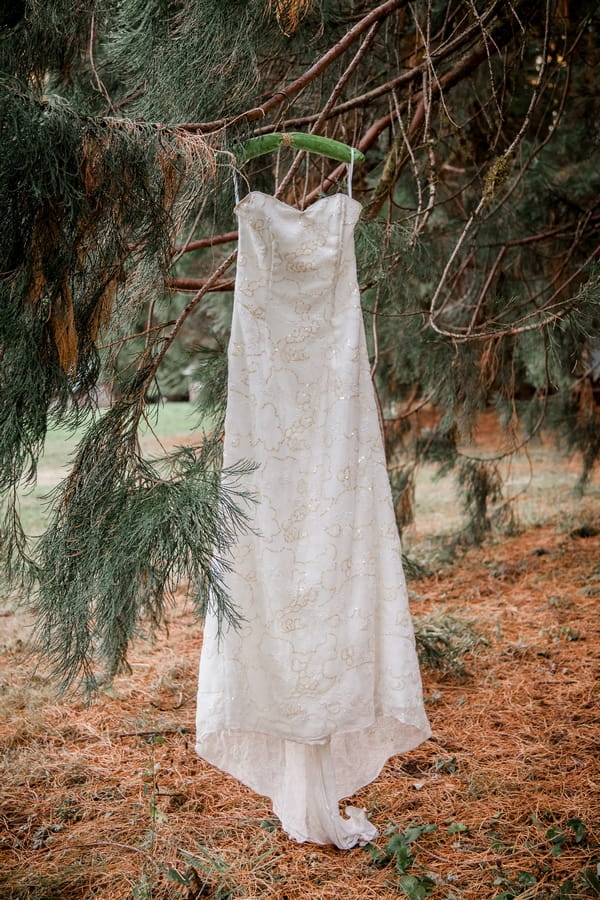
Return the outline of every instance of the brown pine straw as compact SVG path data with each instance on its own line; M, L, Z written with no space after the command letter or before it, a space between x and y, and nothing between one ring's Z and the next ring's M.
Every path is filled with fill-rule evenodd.
M466 658L467 676L441 679L434 671L423 671L434 738L412 752L389 761L380 777L352 801L366 807L382 834L377 846L386 845L385 829L416 823L438 825L414 842L412 875L428 874L436 882L431 897L479 900L496 897L521 871L536 875L537 884L520 888L519 898L554 898L560 884L573 879L572 898L595 896L578 878L583 869L597 866L599 826L598 781L598 604L600 596L600 537L577 537L551 523L468 551L459 562L411 585L413 615L441 611L469 618L488 641ZM268 802L193 755L194 692L201 633L189 610L173 609L167 633L154 643L140 641L131 659L132 674L122 676L88 707L77 701L55 702L50 686L40 677L30 678L19 643L9 638L2 654L0 745L2 768L0 786L0 899L59 900L226 897L330 900L402 897L393 865L375 868L366 849L348 851L291 842L278 828ZM546 832L552 825L569 833L561 855L554 859ZM566 822L575 817L586 823L586 837L577 844ZM187 887L165 878L170 866L188 879ZM448 834L451 823L462 823L467 830ZM190 866L186 853L203 862Z
M268 7L269 11L274 9L277 20L284 34L290 35L294 32L313 6L313 0L268 0Z

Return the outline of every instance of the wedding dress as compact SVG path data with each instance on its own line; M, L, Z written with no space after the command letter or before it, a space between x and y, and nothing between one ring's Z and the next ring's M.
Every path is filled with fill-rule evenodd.
M235 206L239 222L239 251L229 355L228 403L225 426L224 466L248 459L258 466L243 484L257 499L251 511L252 527L233 548L227 588L242 617L241 626L218 635L214 617L206 622L199 677L196 748L199 755L271 800L284 830L294 839L348 848L373 839L377 832L362 810L350 806L342 817L337 803L376 778L388 757L413 748L429 736L394 513L369 368L356 273L353 232L362 207L347 194L331 195L302 211L255 190Z

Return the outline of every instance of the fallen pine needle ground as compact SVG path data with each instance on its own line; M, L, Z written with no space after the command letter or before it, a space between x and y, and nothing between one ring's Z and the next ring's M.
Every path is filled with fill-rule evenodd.
M56 701L50 681L31 674L21 642L11 631L15 610L4 613L4 643L0 640L0 900L195 900L206 897L287 900L349 900L402 897L453 900L590 898L600 896L598 691L600 570L600 524L577 531L554 521L471 549L410 586L413 617L448 616L464 621L479 637L462 660L462 669L444 674L425 665L422 676L434 737L411 753L391 759L377 779L351 800L366 809L381 833L375 844L349 851L291 842L281 831L267 801L196 757L193 750L194 706L201 628L184 606L172 610L167 631L153 641L139 641L130 657L131 673L120 676L88 706L77 700Z

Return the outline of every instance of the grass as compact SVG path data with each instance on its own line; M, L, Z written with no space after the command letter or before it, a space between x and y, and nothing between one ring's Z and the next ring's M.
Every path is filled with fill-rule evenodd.
M580 475L577 459L567 460L545 439L501 465L505 496L512 499L519 521L532 528L546 520L549 508L565 522L565 529L593 516L600 496L598 480L592 480L585 495L575 504L573 494ZM403 541L409 556L420 554L437 563L440 559L440 547L426 547L431 536L448 537L460 529L461 519L454 474L438 479L436 466L424 465L418 470L415 495L415 523L404 532ZM21 512L26 531L33 536L42 532L47 520L47 499L49 491L66 475L70 461L85 430L85 425L76 429L54 428L48 432L44 453L39 462L37 485L21 492ZM148 420L140 427L140 440L143 454L151 458L163 457L173 446L194 442L204 427L210 427L210 423L202 420L194 403L186 402L168 402L148 406Z

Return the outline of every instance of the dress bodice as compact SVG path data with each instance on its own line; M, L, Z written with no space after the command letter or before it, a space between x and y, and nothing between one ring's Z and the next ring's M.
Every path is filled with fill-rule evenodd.
M339 271L354 271L354 227L360 215L362 205L347 195L341 193L322 198L305 210L299 210L269 195L253 190L236 207L239 224L239 248L236 290L239 302L251 307L260 299L289 316L296 314L301 317L320 310L323 302L331 312L332 297L340 292Z

